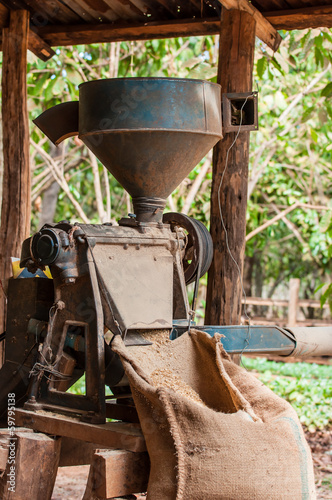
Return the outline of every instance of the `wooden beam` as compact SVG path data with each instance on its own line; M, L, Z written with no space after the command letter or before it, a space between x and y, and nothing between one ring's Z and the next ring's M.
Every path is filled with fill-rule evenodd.
M323 6L308 7L306 8L284 10L264 13L264 15L268 20L276 29L281 30L281 29L286 30L303 29L325 27L332 28L332 6L325 5Z
M47 43L43 40L31 29L29 30L28 45L28 49L32 52L38 57L44 61L46 61L55 55L55 53ZM0 30L9 26L10 12L7 7L0 3Z
M48 434L68 437L102 445L111 448L125 449L136 452L145 451L146 449L145 440L139 425L119 422L111 422L101 425L86 423L72 417L43 413L39 413L21 409L16 409L16 425L20 425L34 430L40 432L44 432Z
M5 428L0 428L0 477L2 471L6 470L8 457L9 447L10 440L12 436L12 431L7 427ZM32 433L30 429L23 428L19 428L15 427L15 433L20 432L28 432Z
M28 43L28 49L38 57L45 62L51 58L55 55L55 51L43 40L33 31L30 28L29 32ZM0 41L0 51L2 51L2 44Z
M0 3L0 29L3 29L4 27L8 27L9 21L9 11L7 7Z
M91 465L86 489L83 500L90 500L96 498L107 499L129 495L146 491L149 477L150 467L149 457L147 453L135 453L123 450L97 450L94 455Z
M29 25L29 12L24 9L10 12L10 20L9 27L3 29L2 98L3 149L3 180L2 203L0 237L0 275L2 283L11 276L11 257L20 257L22 241L30 234L30 190L29 139L29 125L27 105L27 56ZM0 295L0 332L5 331L5 297L1 288Z
M249 132L240 132L236 140L236 132L228 133L215 147L213 155L213 176L212 180L210 229L214 245L214 257L208 276L207 302L205 324L209 325L225 325L240 324L241 312L241 298L242 294L240 278L234 259L242 272L244 257L246 225L247 192L249 153ZM219 61L217 82L221 85L223 92L250 92L252 88L252 75L254 59L256 23L254 17L246 12L235 10L225 10L220 28ZM219 200L222 213L222 218L228 234L227 239L223 228L219 206ZM230 248L232 256L228 253ZM226 157L228 162L226 167Z
M220 20L216 18L202 20L198 19L180 20L173 20L158 22L131 24L66 25L50 25L34 28L35 32L47 43L51 46L63 46L83 44L110 42L128 40L142 40L157 39L187 36L211 35L219 33Z
M271 24L263 15L260 11L256 9L253 5L246 0L217 0L227 9L237 9L246 12L252 16L256 22L256 36L262 40L265 43L274 51L278 49L282 39L278 32Z
M43 42L51 46L63 46L94 43L99 43L128 40L143 40L167 38L182 36L201 36L218 34L220 30L220 20L216 17L211 18L163 21L135 24L106 23L95 25L88 24L80 25L50 25L33 28L34 32L40 36ZM298 9L291 9L283 11L268 12L263 15L249 3L245 2L246 6L255 19L259 19L260 30L257 28L256 35L276 51L282 39L276 30L281 29L289 30L316 27L332 27L332 6L327 6ZM221 0L229 5L230 0ZM264 26L268 27L266 32Z
M30 28L28 42L28 49L32 52L43 61L47 61L55 55L55 51L36 33Z
M55 51L31 29L29 30L28 45L28 49L38 57L45 62L51 58L55 55ZM0 51L2 51L2 44L0 41Z
M61 437L61 450L59 463L59 467L74 466L85 465L89 465L92 463L94 454L96 449L100 449L107 448L99 444L98 446L96 443L89 443L84 441L65 437Z

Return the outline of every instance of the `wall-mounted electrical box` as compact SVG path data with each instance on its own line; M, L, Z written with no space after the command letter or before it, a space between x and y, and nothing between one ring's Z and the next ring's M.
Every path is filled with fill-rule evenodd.
M255 92L241 93L224 93L222 97L223 125L223 129L224 133L237 132L241 125L241 131L253 131L258 130L258 92L254 91Z

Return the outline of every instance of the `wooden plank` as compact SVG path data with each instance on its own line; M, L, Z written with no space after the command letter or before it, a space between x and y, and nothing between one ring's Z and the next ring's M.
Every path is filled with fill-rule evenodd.
M169 13L172 17L172 19L178 19L183 18L183 15L178 10L178 2L175 0L157 0L157 2L163 6ZM191 15L188 17L192 17Z
M291 280L290 278L289 298L288 319L288 327L292 327L297 325L297 317L298 305L299 295L300 283L300 279L296 278L292 278Z
M61 450L60 454L59 467L70 466L89 465L92 463L94 454L97 448L98 449L108 448L94 443L89 443L84 441L65 437L61 437Z
M150 465L148 453L134 453L122 450L97 450L94 455L93 461L91 465L86 489L83 500L90 500L93 498L99 498L106 499L123 496L146 491L149 477Z
M253 3L260 11L265 13L267 11L277 10L281 10L286 9L290 7L294 0L290 0L289 1L285 0L255 0ZM298 0L295 0L296 1L298 2Z
M11 11L9 27L3 29L2 98L3 148L3 183L0 240L0 275L3 282L12 275L10 257L20 257L22 241L30 235L30 190L29 139L29 125L27 105L27 57L29 22L29 11ZM0 332L5 331L5 299L2 289L0 295Z
M0 480L0 498L3 500L26 500L27 498L37 500L50 500L51 498L57 471L60 452L61 440L52 438L43 434L31 432L16 432L14 438L10 440L9 456L5 472Z
M47 61L55 55L55 51L36 33L30 28L28 42L28 49L32 52L43 61Z
M288 30L313 28L324 27L332 28L332 6L324 5L326 6L317 6L298 9L291 9L264 13L264 15L267 19L276 29L281 30L281 29Z
M213 171L211 201L211 233L214 245L214 255L208 276L207 300L205 324L210 325L232 325L241 323L241 284L237 266L233 263L235 259L241 272L243 268L245 241L249 152L249 132L240 132L235 143L236 132L232 132L226 135L214 148L213 161ZM252 88L252 75L254 59L255 41L255 18L246 12L235 10L224 10L220 31L218 76L217 81L221 86L224 92L230 93L237 92L250 92ZM219 206L221 207L223 220L228 234L227 240L223 228ZM228 252L229 247L232 255ZM228 162L226 169L226 158Z
M117 0L102 0L107 5L108 9L110 9L116 13L121 19L126 20L130 20L138 22L140 20L144 22L147 18L145 17L143 13L134 3L129 0L126 0L125 2Z
M96 22L94 23L114 21L120 17L111 9L103 8L99 11L94 7L92 2L88 0L62 0L62 2L73 10L83 19L87 22Z
M166 21L135 24L131 25L127 24L111 24L89 25L48 26L36 28L36 33L51 46L62 46L83 44L122 41L158 39L186 36L192 36L211 35L219 33L219 29L220 23L218 18L207 19L171 20Z
M2 3L6 5L12 11L19 9L28 10L31 14L30 16L31 26L43 26L56 23L78 23L82 20L74 11L63 4L61 0L53 0L49 1L41 0L2 0Z
M262 15L260 11L256 9L253 5L246 0L217 0L227 9L237 9L246 12L252 16L256 22L256 35L274 51L278 49L281 42L281 37L277 31L266 18Z
M80 421L71 417L66 417L61 415L44 412L34 412L21 409L16 409L16 423L21 426L30 428L37 431L55 435L63 436L98 444L112 448L125 449L131 451L138 452L146 450L145 440L139 425L117 422L111 422L104 424L91 424Z
M144 13L151 16L149 19L147 16L146 20L153 21L160 20L158 21L164 20L169 18L169 3L166 7L159 2L155 0L131 0L131 3L133 3Z

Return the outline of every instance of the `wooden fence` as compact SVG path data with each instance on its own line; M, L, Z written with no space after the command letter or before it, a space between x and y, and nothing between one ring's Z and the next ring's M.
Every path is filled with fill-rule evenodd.
M286 307L288 308L288 314L287 318L275 318L253 317L250 315L253 323L260 324L269 324L273 323L282 326L287 326L291 327L298 326L315 326L332 325L332 318L326 319L313 319L299 320L298 317L299 308L304 307L321 308L320 300L304 299L299 299L300 283L300 279L290 279L289 299L274 299L255 297L247 297L245 301L244 297L242 300L243 305L246 301L247 305L263 306ZM330 308L326 303L322 308L327 309Z

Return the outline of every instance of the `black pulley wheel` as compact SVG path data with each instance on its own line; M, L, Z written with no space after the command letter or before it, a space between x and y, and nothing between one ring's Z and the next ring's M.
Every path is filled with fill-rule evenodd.
M201 273L200 278L204 276L209 269L211 265L213 257L213 243L211 235L202 222L198 220L193 219L197 225L200 231L203 242L203 252L204 256L203 256Z
M200 267L200 278L205 274L211 265L213 254L213 242L210 234L201 222L181 213L167 213L163 215L163 222L169 224L170 224L172 231L176 231L176 227L184 230L187 238L183 262L185 281L187 285L195 281L199 267Z

